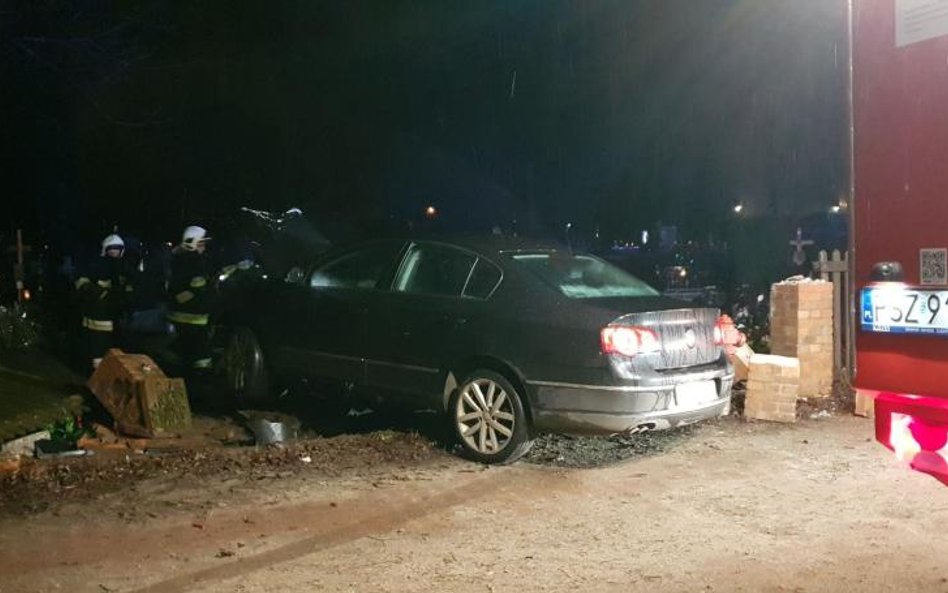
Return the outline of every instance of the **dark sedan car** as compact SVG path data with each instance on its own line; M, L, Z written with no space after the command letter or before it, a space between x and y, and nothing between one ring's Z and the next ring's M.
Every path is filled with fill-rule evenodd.
M728 413L733 373L720 343L717 309L689 307L686 303L663 297L642 281L596 257L532 243L499 239L438 241L382 240L326 255L292 281L267 283L243 298L245 314L223 321L230 331L221 366L233 391L246 399L262 397L272 389L272 381L305 378L345 386L344 393L445 411L465 457L485 463L513 461L529 450L536 432L627 433L673 427Z

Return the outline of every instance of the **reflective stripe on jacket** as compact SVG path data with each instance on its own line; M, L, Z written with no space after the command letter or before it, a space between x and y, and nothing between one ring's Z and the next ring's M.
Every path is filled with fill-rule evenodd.
M182 312L180 311L170 311L167 316L168 320L174 323L179 323L193 325L207 325L209 321L209 315L207 314Z
M93 331L110 332L114 331L114 323L110 320L100 320L87 317L84 317L82 321L82 326Z
M205 257L194 252L176 254L172 262L172 273L168 285L169 321L198 325L206 325L208 316L213 312L216 301L216 288L210 281L206 267L208 262Z

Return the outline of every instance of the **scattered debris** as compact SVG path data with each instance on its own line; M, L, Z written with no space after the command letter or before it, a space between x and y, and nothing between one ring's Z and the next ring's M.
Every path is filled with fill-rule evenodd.
M220 445L188 449L168 447L159 455L141 455L128 448L110 453L105 451L92 456L43 460L24 457L0 463L0 515L34 513L110 492L125 491L143 481L165 476L233 481L234 485L252 483L263 477L277 480L299 475L332 476L348 470L371 472L388 464L413 464L444 457L445 453L431 441L415 433L397 432L387 441L380 441L374 433L344 435L330 438L311 438L288 443L283 448L225 447ZM147 448L157 444L176 444L178 439L140 440ZM204 523L200 520L194 523L194 529L204 529ZM311 457L311 463L301 464L300 457ZM245 523L254 524L253 518L246 517Z
M532 449L523 459L530 463L567 467L595 467L622 461L629 458L662 453L693 435L695 428L692 424L681 428L659 431L638 433L633 435L593 436L579 436L555 434L544 434L537 439Z
M44 430L4 443L0 449L0 454L5 457L11 457L24 456L28 457L33 456L36 443L41 440L49 440L51 437L49 430Z
M36 442L35 451L35 456L39 459L48 459L62 457L78 457L92 454L92 452L77 448L76 444L65 441L61 441L45 439Z

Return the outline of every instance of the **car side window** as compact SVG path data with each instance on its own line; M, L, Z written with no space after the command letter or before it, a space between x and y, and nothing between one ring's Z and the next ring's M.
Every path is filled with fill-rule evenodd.
M464 296L483 299L488 298L494 291L499 284L502 278L502 272L498 267L482 258L479 258L464 290Z
M399 246L389 244L372 246L346 254L319 267L310 276L309 283L312 288L321 288L325 287L371 289L380 288L384 276L389 269L399 250Z
M395 290L401 292L445 296L460 296L470 276L477 257L465 251L448 246L433 244L413 244L407 253L395 282Z

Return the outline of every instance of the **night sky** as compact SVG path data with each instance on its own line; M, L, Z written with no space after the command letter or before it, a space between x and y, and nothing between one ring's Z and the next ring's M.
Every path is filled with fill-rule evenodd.
M3 232L22 224L59 242L96 241L113 226L152 239L175 238L184 224L213 221L242 205L275 209L299 206L332 236L335 229L356 227L365 233L420 217L427 203L437 205L446 229L483 230L497 224L539 234L554 232L569 220L588 233L598 226L609 237L629 236L662 220L698 237L715 229L740 200L751 217L769 211L794 217L828 209L846 191L846 59L845 2L833 0L733 0L355 1L209 2L0 0L0 89Z

